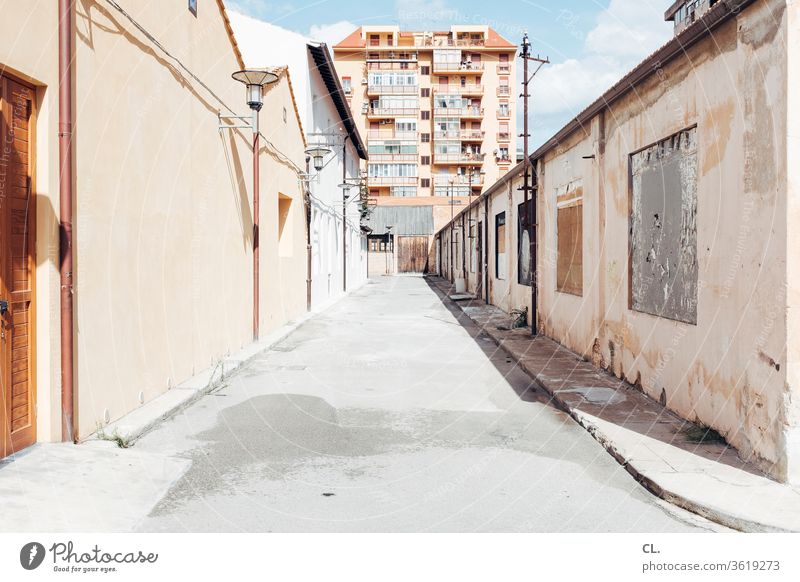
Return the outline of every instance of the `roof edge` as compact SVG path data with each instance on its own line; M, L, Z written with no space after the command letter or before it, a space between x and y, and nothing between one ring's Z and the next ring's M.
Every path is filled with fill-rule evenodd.
M368 157L367 149L359 132L350 107L345 98L345 94L334 65L330 52L325 42L307 42L307 47L315 61L317 68L327 87L329 95L333 99L342 122L343 122L360 158L365 161ZM323 70L327 72L327 76L323 74Z

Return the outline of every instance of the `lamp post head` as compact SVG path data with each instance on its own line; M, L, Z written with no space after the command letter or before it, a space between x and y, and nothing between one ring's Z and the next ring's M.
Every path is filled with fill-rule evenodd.
M305 153L313 158L313 165L316 171L321 171L324 166L324 157L332 151L330 148L320 145L315 145L306 149Z
M243 69L232 74L232 78L246 85L246 92L247 104L253 111L260 111L263 105L263 87L278 80L278 75L267 69Z

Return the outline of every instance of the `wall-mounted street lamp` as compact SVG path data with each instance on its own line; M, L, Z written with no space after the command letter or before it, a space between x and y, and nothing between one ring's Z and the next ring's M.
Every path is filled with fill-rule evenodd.
M259 206L260 198L259 185L260 181L259 170L259 112L263 106L263 87L278 81L278 74L268 69L244 69L231 74L233 79L242 83L246 86L246 102L252 113L249 123L246 116L220 116L220 129L249 128L253 131L253 262L253 339L258 341L259 335ZM222 120L235 119L240 121L240 125L232 125L224 124Z
M318 172L324 168L324 157L333 151L324 145L315 145L306 149L305 152L308 156L312 157L313 167Z

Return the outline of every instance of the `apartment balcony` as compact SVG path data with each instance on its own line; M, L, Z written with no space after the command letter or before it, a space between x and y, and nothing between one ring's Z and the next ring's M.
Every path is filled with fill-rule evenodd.
M470 38L458 38L453 41L453 46L458 47L485 47L485 39L481 38L480 39Z
M496 163L501 164L510 164L512 161L510 156L499 156L494 159L496 159Z
M511 115L511 113L510 108L502 109L498 108L497 110L496 117L499 119L510 119Z
M477 154L464 152L453 154L442 154L433 152L433 160L434 164L483 164L485 154Z
M482 187L484 180L484 174L475 173L471 175L465 174L440 174L434 175L434 185L439 186L448 186L450 185L463 186Z
M439 86L433 88L433 94L456 95L465 95L470 96L475 95L482 96L484 93L484 84L468 83L464 85L458 84L439 85Z
M451 117L474 118L482 118L484 115L484 110L480 107L435 107L434 112L434 116Z
M396 131L392 129L370 129L367 133L368 140L389 140L410 141L417 142L419 137L419 133L415 131Z
M390 118L403 117L415 117L419 115L419 107L409 108L377 107L367 106L362 109L362 112L370 119Z
M481 62L466 63L434 61L432 69L434 74L444 73L473 74L481 74L484 70L484 64Z
M510 96L511 92L511 90L510 86L509 86L502 85L497 88L497 96L501 97L506 96Z
M509 142L511 138L510 133L511 132L498 132L496 136L498 142Z
M388 176L377 177L369 176L367 179L368 186L378 187L383 186L416 186L418 182L418 177L410 177L406 176L402 177L398 176L386 177Z
M368 95L417 95L419 92L419 87L416 85L368 85L367 92Z
M369 153L369 161L375 163L379 162L383 163L390 162L416 162L418 159L418 154L407 154L385 153Z
M510 74L511 70L511 64L509 63L501 63L496 65L496 70L497 74Z
M401 60L372 60L367 62L367 71L382 70L390 71L393 70L418 70L418 64L416 60L411 61L409 60Z
M434 131L434 140L449 140L472 141L483 141L485 136L485 132L481 130L464 129L462 130Z

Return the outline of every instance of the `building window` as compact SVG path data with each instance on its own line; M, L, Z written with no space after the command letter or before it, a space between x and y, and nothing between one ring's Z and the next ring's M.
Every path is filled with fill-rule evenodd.
M420 70L421 75L430 75L430 66L422 66L421 65Z
M430 165L430 156L422 156L421 159L421 165Z
M497 160L499 162L510 162L509 151L509 147L498 147Z
M188 8L191 13L196 17L197 15L197 0L188 0Z
M504 211L495 216L495 277L499 280L505 280L507 271L506 256L506 215Z
M697 237L697 129L692 127L629 156L631 199L630 230L630 308L637 311L690 324L697 324L698 281Z
M352 91L352 82L351 77L343 77L342 80L342 85L345 95L351 95Z
M422 88L421 91L421 97L430 97L430 88Z
M508 102L500 102L499 104L498 113L500 117L510 117L510 106ZM507 129L508 124L504 124Z
M291 257L293 254L294 243L292 235L293 231L292 214L292 199L284 194L278 193L278 254L282 257Z
M430 188L430 179L428 178L424 178L422 179L421 180L421 187L424 188Z
M370 46L379 46L380 42L380 38L379 35L373 34L374 35L370 35Z
M429 143L430 141L430 133L422 133L420 134L421 138L421 142L424 143Z
M583 192L582 183L578 180L556 190L557 214L556 226L557 230L557 259L556 288L559 292L582 296L582 254L583 250L582 237L583 206L582 202Z
M421 119L424 120L430 120L430 111L424 110L426 111L421 111Z
M392 197L414 197L417 195L417 191L416 187L412 186L392 186L390 192Z

